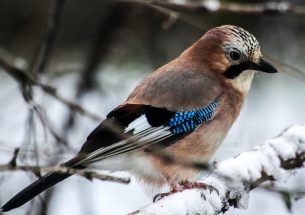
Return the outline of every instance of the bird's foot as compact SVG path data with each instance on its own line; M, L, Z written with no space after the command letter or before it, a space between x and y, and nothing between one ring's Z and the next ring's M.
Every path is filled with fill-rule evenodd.
M185 180L183 181L179 181L178 183L172 184L171 185L171 191L166 193L161 193L156 195L153 200L155 202L160 200L165 197L178 192L181 192L188 189L205 189L210 191L211 194L214 190L219 196L219 191L214 187L210 185L206 184L202 182L192 182Z
M191 189L202 189L209 190L211 194L213 191L217 192L218 195L219 193L219 192L216 188L211 185L201 182L192 182L185 180L186 181L182 181L178 182L179 184L182 188L181 192L182 190Z

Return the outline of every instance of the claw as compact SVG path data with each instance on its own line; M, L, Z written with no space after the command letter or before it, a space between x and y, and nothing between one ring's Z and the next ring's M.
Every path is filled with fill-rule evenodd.
M218 188L217 190L215 187L214 187L210 185L208 185L208 188L210 192L210 195L214 190L217 194L218 196L219 194Z
M202 192L201 194L201 198L205 201L206 201L206 198L204 194Z
M154 195L153 202L156 202L160 200L169 195L170 195L170 191L169 193L163 193L157 194L155 197Z

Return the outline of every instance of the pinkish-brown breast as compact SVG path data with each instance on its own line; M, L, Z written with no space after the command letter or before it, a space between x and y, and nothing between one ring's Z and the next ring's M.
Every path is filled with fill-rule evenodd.
M243 100L239 92L228 91L230 92L222 95L221 96L220 104L213 119L200 127L180 141L164 149L169 154L179 161L186 162L194 161L201 162L208 162L211 157L216 151L219 146L222 142L238 115L242 106ZM162 160L157 156L151 154L150 158L155 167L163 176L168 181L187 180L194 180L200 171L196 169L188 167L184 167L178 164L168 163Z

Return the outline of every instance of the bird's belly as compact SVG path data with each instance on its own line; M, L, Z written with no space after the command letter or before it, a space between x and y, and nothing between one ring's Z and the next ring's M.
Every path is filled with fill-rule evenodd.
M134 175L139 179L147 183L160 184L160 185L164 183L165 181L161 174L156 170L155 166L151 164L151 160L146 155L139 152L132 152L134 153L130 153L119 155L104 159L101 161L92 163L88 168L97 169L111 171L125 171L129 172Z
M127 171L134 175L146 183L158 185L162 185L167 182L183 180L195 180L201 171L188 166L188 168L180 164L187 163L194 161L197 162L208 162L211 157L215 152L218 147L223 140L232 122L224 122L220 119L215 118L211 123L207 123L200 127L192 133L181 140L163 149L165 153L167 153L172 156L179 162L177 163L169 163L163 160L159 156L152 154L148 154L144 152L138 151L115 156L104 159L102 161L93 163L90 167L97 169L113 171Z
M156 169L170 182L174 181L185 180L195 180L202 170L197 169L189 166L185 166L184 164L189 164L192 162L208 162L215 152L223 140L230 126L223 123L219 123L218 119L217 119L211 123L207 123L183 139L176 143L164 149L166 153L167 152L174 157L174 159L178 161L178 163L169 163L163 160L156 156L152 155L151 158L152 159Z

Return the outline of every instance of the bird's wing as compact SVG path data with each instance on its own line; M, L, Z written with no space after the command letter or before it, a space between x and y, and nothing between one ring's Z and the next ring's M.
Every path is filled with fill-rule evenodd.
M179 64L172 62L154 72L143 80L135 89L128 98L126 102L109 113L106 120L101 123L88 137L87 141L83 146L80 152L72 162L80 165L104 159L108 157L148 147L154 144L165 147L176 142L205 122L211 120L217 107L219 102L218 98L221 96L222 92L217 79L212 77L207 73L189 70L184 67L180 68Z
M74 165L85 165L113 156L141 149L145 149L150 150L157 146L158 148L165 147L174 143L190 133L205 122L211 120L219 103L219 99L214 99L210 104L205 107L191 111L175 112L169 111L164 108L158 108L145 105L125 104L117 108L110 113L105 121L104 121L88 136L88 140L83 146L80 152L73 161Z

